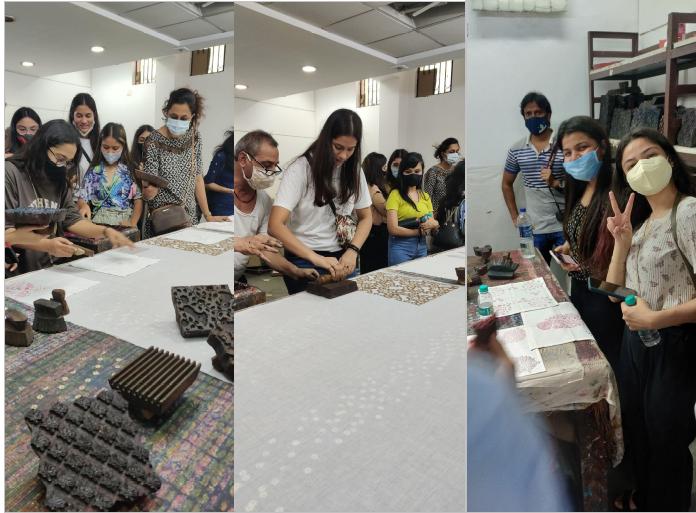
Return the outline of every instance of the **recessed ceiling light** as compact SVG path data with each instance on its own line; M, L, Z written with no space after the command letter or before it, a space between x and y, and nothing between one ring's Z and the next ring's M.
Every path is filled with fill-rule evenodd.
M34 63L29 61L22 61L21 64L24 67L33 67L34 65Z
M236 84L235 87L235 89L240 90L246 90L247 88L247 86L243 84Z
M100 53L104 52L104 48L100 46L94 46L89 50L94 53Z
M316 67L307 65L302 67L302 71L303 71L306 73L312 73L316 71Z

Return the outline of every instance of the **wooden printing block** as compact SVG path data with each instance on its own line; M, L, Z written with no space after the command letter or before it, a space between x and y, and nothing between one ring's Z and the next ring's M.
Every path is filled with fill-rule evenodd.
M149 184L158 188L169 188L169 182L165 179L159 176L139 170L135 170L134 172L137 179L148 182Z
M82 237L71 232L66 232L64 236L69 240L75 244L95 253L100 253L114 248L110 240L106 237L90 238ZM121 232L124 236L128 237L131 241L136 242L140 241L140 232L137 228L131 227L112 226L111 228Z
M66 301L66 294L64 289L52 289L52 299L60 303L62 307L62 312L63 316L70 314L69 308Z
M28 347L33 341L33 332L32 328L28 323L27 317L23 313L16 310L7 310L5 313L5 341L7 345L19 347Z
M234 382L234 339L233 324L226 324L220 326L211 332L206 342L214 349L216 354L212 359L213 367L227 376L230 380Z
M357 284L354 280L340 280L342 281L334 282L322 283L319 281L312 282L308 284L306 291L312 294L321 296L326 298L331 299L359 290Z
M17 226L39 226L50 225L64 221L68 211L64 209L46 208L31 208L18 208L5 210L5 223Z
M204 286L178 286L170 288L175 311L176 319L181 335L186 338L193 337L205 337L222 322L233 322L233 304L234 298L232 293L227 285L208 285Z
M46 490L44 504L50 511L93 511L126 510L135 511L132 507L146 497L152 495L160 489L161 483L149 461L149 453L137 440L141 430L128 415L128 402L116 392L103 390L96 398L80 397L72 403L55 402L48 411L31 410L24 416L31 433L31 447L39 458L38 476Z
M261 290L251 285L234 281L234 310L238 311L251 306L264 303L266 300L266 294Z
M456 267L455 270L457 276L458 282L460 285L464 285L466 281L466 271L465 267Z
M67 330L67 326L63 316L63 308L60 302L50 299L39 299L34 302L34 307L35 311L34 316L33 329L38 332L47 333L59 333Z
M151 346L143 353L114 375L109 380L111 387L121 393L128 401L137 414L147 420L167 414L184 392L196 380L201 364Z

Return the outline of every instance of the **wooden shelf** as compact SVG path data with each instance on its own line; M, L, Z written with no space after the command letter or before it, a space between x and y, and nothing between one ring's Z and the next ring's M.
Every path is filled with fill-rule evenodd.
M675 145L675 149L686 165L691 168L696 169L696 147L687 147ZM615 152L617 148L620 141L619 139L610 139L610 143L612 147L612 153L615 157Z

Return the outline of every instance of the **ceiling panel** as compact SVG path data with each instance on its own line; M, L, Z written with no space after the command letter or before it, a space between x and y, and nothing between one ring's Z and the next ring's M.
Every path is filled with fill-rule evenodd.
M369 45L371 47L397 57L402 57L442 47L427 37L415 32L409 32L409 33L397 36Z
M175 38L180 41L182 40L212 35L220 33L219 29L201 19L194 20L166 27L159 28L158 31Z
M154 5L159 2L93 2L93 5L103 8L114 13L119 14L149 6Z
M234 31L234 12L232 11L230 12L224 13L206 17L205 19L225 31Z
M452 20L425 28L419 30L425 34L426 34L444 45L451 45L461 43L465 41L465 18L462 16Z
M154 5L123 14L124 17L151 28L156 28L194 20L198 18L193 14L173 3L160 3Z
M270 5L271 8L278 11L289 15L319 27L324 27L371 10L372 6L363 4L359 2L277 2Z
M369 43L387 38L408 32L409 28L386 15L378 11L371 11L330 26L331 31L358 42L363 43Z

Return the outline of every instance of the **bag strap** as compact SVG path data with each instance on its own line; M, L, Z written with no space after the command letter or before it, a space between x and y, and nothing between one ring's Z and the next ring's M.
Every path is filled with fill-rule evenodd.
M671 232L678 250L681 256L684 261L687 271L688 271L695 289L696 287L696 275L693 268L682 250L679 245L677 229L677 208L683 197L680 193L678 193L671 211Z
M547 165L551 172L551 176L553 177L553 166L557 152L557 144L555 141L550 147L550 152L551 152L548 163ZM562 216L563 214L562 210L561 210L551 186L547 183L547 187L551 195L555 205L558 211L558 214Z

